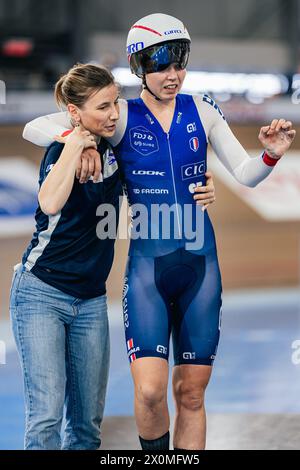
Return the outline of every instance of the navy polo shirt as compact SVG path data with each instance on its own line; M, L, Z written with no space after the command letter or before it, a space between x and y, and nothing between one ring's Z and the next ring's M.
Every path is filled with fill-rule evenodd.
M97 216L97 210L101 204L109 204L115 215L114 220L117 229L119 214L119 205L122 191L117 163L113 153L107 142L101 139L98 149L102 160L103 181L95 184L91 180L82 185L75 177L72 191L67 202L60 212L54 216L45 215L38 205L35 216L36 230L31 241L23 257L22 262L33 274L46 283L76 298L87 299L103 295L106 291L105 284L113 262L115 240L111 236L103 240L97 237L97 225L108 215ZM41 164L39 183L40 187L53 166L57 161L63 149L63 144L55 142L47 150Z

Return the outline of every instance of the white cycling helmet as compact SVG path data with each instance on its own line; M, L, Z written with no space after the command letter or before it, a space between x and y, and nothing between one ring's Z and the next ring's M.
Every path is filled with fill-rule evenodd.
M158 72L167 68L171 64L176 62L181 69L186 68L189 56L191 39L187 30L182 22L176 18L165 14L157 13L146 16L135 23L130 30L127 39L127 53L131 71L139 77L143 77L148 73Z

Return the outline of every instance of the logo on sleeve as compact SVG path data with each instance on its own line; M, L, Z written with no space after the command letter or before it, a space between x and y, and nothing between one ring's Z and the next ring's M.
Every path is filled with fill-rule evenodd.
M115 164L116 163L116 159L114 154L112 150L109 150L108 155L108 164L111 165Z
M108 149L105 153L103 157L104 166L103 169L103 178L106 179L112 176L118 169L118 165L115 157L113 152L112 151Z
M203 101L209 104L215 109L216 109L223 119L226 120L224 115L220 108L219 107L212 98L208 95L204 95L203 97Z

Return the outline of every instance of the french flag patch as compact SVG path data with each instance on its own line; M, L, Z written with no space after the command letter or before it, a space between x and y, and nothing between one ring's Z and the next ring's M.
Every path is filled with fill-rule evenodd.
M136 359L136 354L132 354L130 357L130 362L133 363Z
M131 339L127 341L127 346L129 352L132 348L133 350L134 344L133 339Z
M194 137L190 139L189 144L192 151L195 152L199 149L199 139L196 137Z

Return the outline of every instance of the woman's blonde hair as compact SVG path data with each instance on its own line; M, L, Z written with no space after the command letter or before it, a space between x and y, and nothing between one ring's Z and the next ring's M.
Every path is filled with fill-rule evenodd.
M68 72L59 79L55 86L55 98L59 107L67 106L69 104L73 104L81 108L92 94L102 89L115 83L114 77L109 70L102 66L90 64L82 64L78 63L71 68Z

